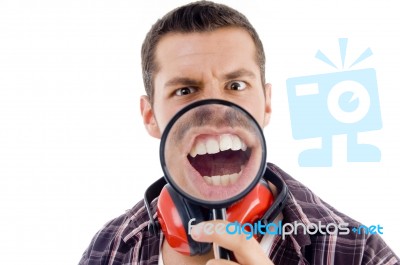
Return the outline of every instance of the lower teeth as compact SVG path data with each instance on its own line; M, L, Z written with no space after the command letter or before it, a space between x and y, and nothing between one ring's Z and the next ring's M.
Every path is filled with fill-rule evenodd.
M205 176L203 177L206 183L213 186L226 186L232 184L234 184L238 179L242 172L242 170L238 173L234 173L229 175L215 176L209 177L211 176Z

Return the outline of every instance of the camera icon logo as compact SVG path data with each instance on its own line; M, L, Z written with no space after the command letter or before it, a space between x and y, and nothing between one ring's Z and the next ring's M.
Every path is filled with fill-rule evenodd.
M332 73L290 78L287 81L287 89L293 139L321 138L321 148L305 150L299 154L298 162L300 166L332 166L332 136L342 134L347 135L347 162L379 162L381 158L381 153L378 147L368 144L361 144L357 142L359 132L378 130L382 128L376 72L373 68L355 70L348 70ZM343 67L346 56L347 39L339 39L342 63ZM368 47L349 68L362 61L373 54ZM337 68L322 52L318 51L315 57L326 63Z

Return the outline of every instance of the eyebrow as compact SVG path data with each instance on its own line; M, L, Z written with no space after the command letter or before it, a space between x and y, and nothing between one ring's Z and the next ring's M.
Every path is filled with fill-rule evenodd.
M256 78L256 76L253 72L243 68L236 70L232 72L228 73L224 75L224 78L228 80L235 79L246 76L250 78Z
M200 86L202 82L200 82L197 80L191 78L183 77L175 77L165 82L165 87L184 86ZM251 71L242 68L223 75L224 80L230 80L235 79L246 76L250 78L256 78L256 75Z
M176 86L197 86L201 83L193 79L185 77L176 77L169 80L165 83L165 87Z

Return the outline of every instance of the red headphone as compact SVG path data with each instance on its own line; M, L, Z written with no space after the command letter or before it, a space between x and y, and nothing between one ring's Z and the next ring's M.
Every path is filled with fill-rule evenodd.
M207 253L210 248L210 244L197 242L191 239L188 229L188 225L191 219L195 218L196 223L204 221L211 220L210 210L201 207L191 203L178 194L168 183L162 190L158 200L157 208L158 220L164 235L170 246L180 253L187 255L194 255ZM247 223L252 223L260 219L273 202L273 197L266 182L262 181L252 191L239 201L226 209L228 221L233 222L237 221L242 224Z
M191 219L195 218L195 224L204 221L212 220L211 211L208 209L192 203L181 196L168 184L161 178L147 189L144 200L150 218L149 231L153 234L158 234L160 227L170 246L180 253L187 255L199 255L207 253L211 247L211 243L201 243L193 240L189 234L188 225ZM247 223L253 223L259 220L269 223L273 220L282 209L285 203L287 196L287 188L284 182L271 171L267 168L264 178L272 182L278 189L278 196L274 199L271 191L266 181L262 179L246 196L226 209L228 221L233 222L237 221L242 224ZM157 212L158 222L154 221L149 202L155 198L156 194L160 194L157 205Z

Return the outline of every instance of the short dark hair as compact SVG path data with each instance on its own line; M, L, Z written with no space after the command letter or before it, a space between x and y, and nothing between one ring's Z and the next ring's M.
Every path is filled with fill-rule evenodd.
M158 43L163 36L169 33L183 33L208 32L227 27L237 27L246 30L250 35L255 43L256 51L256 60L260 68L261 79L263 84L265 83L265 56L262 43L257 33L246 17L239 12L225 5L207 1L198 1L177 8L169 12L155 23L147 34L142 46L141 54L142 60L142 72L145 89L151 103L153 103L154 89L154 74L159 70L155 58L155 54Z

